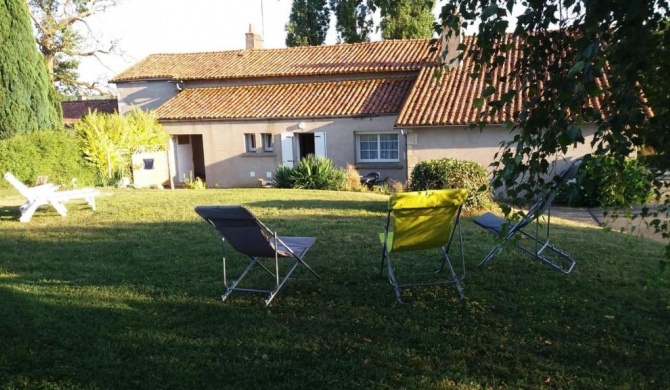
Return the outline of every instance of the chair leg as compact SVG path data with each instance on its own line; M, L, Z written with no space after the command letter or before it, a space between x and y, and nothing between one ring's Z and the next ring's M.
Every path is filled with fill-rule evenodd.
M458 294L461 301L464 297L462 285L461 286L460 280L461 280L457 275L450 260L446 251L442 247L443 258L444 256L444 261L448 266L451 275L455 285Z
M504 242L496 245L484 258L479 264L479 266L482 266L490 262L493 258L499 251L504 245L505 244Z
M59 214L63 217L67 216L67 210L63 203L53 200L49 202Z
M86 199L86 200L88 204L92 209L92 210L96 211L96 207L95 198L94 196L88 196Z
M21 212L22 214L20 218L20 222L29 222L35 212L39 206L39 204L37 203L32 203L25 207L25 209L22 205Z
M384 244L382 251L382 255L380 269L380 277L383 277L383 271L385 263L388 257L388 253L386 249L386 247Z
M267 299L265 301L265 306L267 307L278 293L296 268L300 263L300 261L296 261L296 262L286 274L279 282L275 287L269 294Z
M390 283L394 288L395 293L398 303L403 304L404 302L402 301L401 294L401 287L394 274L393 269L391 262L390 255L387 259L387 270L388 278Z
M237 285L241 282L246 275L253 267L258 262L258 258L252 258L251 262L235 281L234 280L231 286L227 285L224 279L224 284L226 288L226 293L222 295L222 301L226 300L232 291L236 290ZM225 274L225 258L224 260L224 276Z

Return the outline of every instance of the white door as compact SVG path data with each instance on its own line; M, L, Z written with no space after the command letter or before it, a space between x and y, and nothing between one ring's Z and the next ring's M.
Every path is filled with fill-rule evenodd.
M315 132L314 135L315 157L324 157L324 159L327 155L326 142L326 133L324 132Z
M184 182L184 178L191 178L191 175L194 169L192 146L190 140L190 135L177 135L176 149L177 177L177 182L182 183Z
M294 137L290 134L281 134L281 146L282 160L282 164L290 168L293 168L294 164L293 145Z

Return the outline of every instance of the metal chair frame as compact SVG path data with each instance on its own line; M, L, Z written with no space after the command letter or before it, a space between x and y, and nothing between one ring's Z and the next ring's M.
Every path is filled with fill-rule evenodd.
M279 236L251 213L242 206L227 206L231 207L238 207L247 211L267 239L267 243L274 253L274 271L267 267L261 260L272 257L250 255L239 250L235 250L249 257L249 264L237 277L229 283L226 261L226 237L222 234L222 258L223 280L226 291L221 297L224 302L233 291L267 294L267 298L264 301L266 307L270 304L299 265L305 266L309 272L319 279L319 275L304 261L304 256L316 240L312 237L291 237ZM274 279L274 286L270 289L243 287L237 287L254 267L258 266ZM295 261L284 275L280 275L279 258L293 258ZM200 214L199 210L209 207L228 207L226 206L200 206L195 209L200 215L218 230L217 226L211 220ZM302 240L308 246L303 246L302 250L298 250L295 244L298 240Z
M474 220L474 223L499 236L505 233L501 240L484 258L478 265L482 266L489 263L498 252L518 233L534 242L532 246L523 246L517 239L514 244L517 248L532 256L537 260L564 274L568 274L573 271L577 262L571 255L555 246L550 242L551 222L551 205L556 195L558 185L574 177L582 161L576 160L558 176L558 183L554 183L546 194L537 200L521 220L513 224L509 223L503 218L487 213ZM540 218L546 214L546 227L543 234L540 233ZM534 235L523 229L532 222L534 222ZM552 253L557 257L556 261L544 253Z
M443 272L446 264L452 280L440 280L427 282L405 283L400 283L395 275L391 258L391 251L388 247L388 237L393 215L394 209L389 209L386 223L383 235L382 250L382 256L379 275L383 277L384 268L385 264L389 282L394 288L396 298L399 303L403 303L401 295L401 290L415 287L454 284L460 300L464 299L463 288L461 283L465 277L465 267L463 245L463 240L460 222L460 216L463 205L462 205L450 207L457 207L451 231L444 233L449 235L447 243L439 248L442 255L442 260L440 265L435 271L418 274L414 274L414 276L425 274L437 275ZM460 272L457 273L448 254L456 232L458 235L458 241L460 248Z

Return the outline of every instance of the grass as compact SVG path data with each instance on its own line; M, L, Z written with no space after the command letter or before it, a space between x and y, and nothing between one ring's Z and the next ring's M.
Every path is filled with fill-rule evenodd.
M557 220L553 232L556 244L576 256L579 263L572 275L561 275L510 247L481 269L476 264L493 245L494 238L473 224L471 215L463 218L466 260L465 303L460 303L452 286L423 288L404 294L405 305L396 304L391 285L379 276L380 249L376 236L384 224L387 197L378 194L267 189L193 190L107 190L99 197L97 213L78 202L68 204L69 216L61 219L52 208L39 209L29 224L18 223L20 198L11 190L0 190L0 388L103 389L309 388L419 389L578 388L628 389L667 388L670 384L670 285L658 275L657 263L663 259L663 244ZM195 205L244 204L264 222L284 235L315 235L318 241L305 259L324 279L316 283L301 269L300 279L289 282L266 310L259 295L235 293L222 304L221 253L219 235L193 212ZM243 268L243 257L227 250L226 257Z

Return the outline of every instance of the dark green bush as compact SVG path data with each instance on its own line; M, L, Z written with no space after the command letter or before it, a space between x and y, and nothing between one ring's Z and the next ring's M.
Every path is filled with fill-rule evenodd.
M414 168L411 175L410 188L411 191L418 191L432 189L441 189L462 188L467 190L469 195L465 205L466 208L484 208L491 199L488 183L488 174L485 168L476 162L451 158L441 158L443 159L428 160L419 162Z
M29 184L35 183L38 176L47 176L49 182L58 184L66 188L72 187L72 179L76 179L77 186L89 186L98 183L98 177L95 167L85 160L74 133L68 130L56 130L54 131L37 131L19 135L0 141L0 173L11 172L20 180ZM9 185L2 180L5 187Z
M316 189L323 190L339 190L344 187L346 179L346 174L344 169L335 167L331 159L309 155L296 164L292 169L284 165L278 167L273 180L275 187L282 188Z
M293 180L291 174L293 169L283 164L278 166L273 179L273 183L274 187L279 188L293 188Z
M622 170L614 157L606 156L595 156L584 161L579 170L577 177L562 186L557 195L557 201L576 207L619 207L645 203L652 194L651 190L653 175L647 168L636 160L630 159L626 160Z
M316 157L313 155L309 155L299 161L293 169L291 175L293 182L293 188L306 189L333 190L339 190L343 188L346 180L346 174L343 168L335 167L332 161L328 158Z

